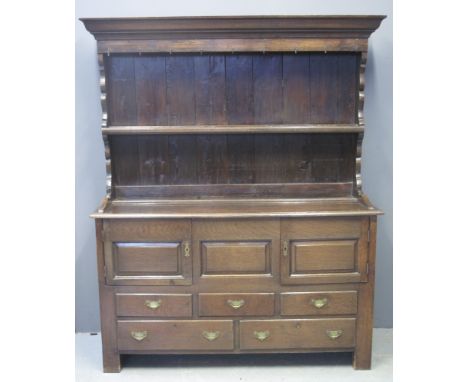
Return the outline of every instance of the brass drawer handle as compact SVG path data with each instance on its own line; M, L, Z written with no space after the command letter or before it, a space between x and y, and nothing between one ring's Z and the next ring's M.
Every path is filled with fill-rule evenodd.
M312 299L310 300L310 304L319 309L325 307L328 303L328 299L326 298L321 298L319 299Z
M220 334L220 331L203 331L202 334L203 337L209 341L212 341L218 338Z
M245 300L241 299L237 300L233 300L229 299L230 300L227 300L228 305L229 305L234 309L238 309L245 305Z
M268 338L270 337L270 333L267 329L267 331L254 331L254 335L256 339L260 341L264 341Z
M190 246L189 242L185 242L183 246L184 248L184 256L186 257L190 257Z
M327 330L326 332L329 338L333 340L337 339L338 338L343 334L343 330Z
M131 335L135 340L140 341L141 341L147 337L148 333L147 331L133 331L132 330Z
M145 306L149 308L154 310L159 308L161 306L162 300L158 299L160 300L146 300L145 302Z

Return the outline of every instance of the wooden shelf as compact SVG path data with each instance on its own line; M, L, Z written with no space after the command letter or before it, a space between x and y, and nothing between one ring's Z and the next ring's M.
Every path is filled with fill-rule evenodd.
M327 216L366 216L383 214L382 212L369 204L366 199L350 198L324 198L320 199L206 199L202 200L186 199L177 199L156 200L142 199L138 200L118 199L109 201L105 207L90 216L96 218L116 219L137 218L236 218L263 217L304 217Z
M273 133L356 133L363 132L364 128L356 124L306 124L304 125L207 125L163 126L110 126L102 129L102 133L106 135L133 135L164 134L228 134Z

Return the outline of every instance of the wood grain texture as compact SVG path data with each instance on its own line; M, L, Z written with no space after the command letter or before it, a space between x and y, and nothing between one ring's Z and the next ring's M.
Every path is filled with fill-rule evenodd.
M100 304L100 316L103 365L103 371L107 373L118 373L121 369L121 360L118 348L116 332L115 301L113 295L114 292L111 286L106 285L105 266L105 260L103 230L103 220L99 219L95 221L96 239L97 268Z
M369 35L379 26L383 16L265 16L231 17L84 19L85 26L97 39L106 166L106 196L95 214L104 371L120 371L120 354L305 352L318 351L353 351L355 369L370 369L375 272L376 216L380 213L362 192L361 162L364 127L364 79Z
M368 265L369 269L367 282L360 284L359 288L358 307L358 318L356 328L356 347L353 356L353 368L366 370L371 368L372 358L372 343L373 321L374 299L375 275L376 249L377 225L376 217L369 217L369 242Z
M332 318L328 319L303 319L263 320L240 320L240 349L286 349L317 348L353 348L355 340L355 328L356 320L353 318ZM342 330L341 336L336 339L330 339L327 334L327 330ZM267 332L269 336L263 340L259 340L254 333Z
M353 183L355 174L355 134L329 134L218 134L214 136L210 134L197 135L175 134L141 136L129 135L114 135L110 137L111 149L113 157L114 188L117 196L121 192L125 192L124 187L143 186L153 186L154 195L143 193L151 188L133 188L134 194L121 195L129 197L142 197L157 196L157 191L161 192L160 196L182 196L180 187L164 187L172 185L190 185L189 195L198 196L217 196L233 194L267 196L275 196L275 191L269 185L276 184L276 196L288 195L288 188L292 193L303 184L310 184L309 189L301 196L306 197L309 191L310 197L329 196L351 196L352 190L341 187L340 183ZM332 188L328 188L327 193L312 193L313 185L324 183L336 186L336 190L347 191L337 195L332 193ZM214 191L221 186L223 194ZM203 190L201 194L197 194L197 188ZM236 192L236 187L242 190Z
M331 38L317 39L295 38L290 38L286 39L211 39L189 40L142 40L114 41L98 41L98 52L116 54L131 52L146 53L190 53L197 52L201 54L205 52L214 53L237 52L235 53L250 52L276 52L280 51L289 52L321 52L326 51L357 52L362 51L367 49L367 40L363 39L335 39Z
M372 15L304 15L278 16L262 16L208 16L186 17L90 18L80 18L87 30L92 33L98 42L106 40L125 41L136 39L158 40L163 39L185 40L193 38L224 38L248 40L257 38L277 40L284 38L304 37L310 40L315 40L323 38L356 39L367 39L379 26L381 22L386 16Z
M201 293L199 296L199 316L217 317L228 316L271 316L274 314L275 300L275 295L272 293Z
M202 276L213 275L240 274L271 274L271 253L270 242L266 241L235 241L221 242L212 241L201 243L202 261Z
M295 217L315 217L364 216L381 215L382 211L364 204L360 199L350 198L282 199L266 198L248 199L250 198L241 199L225 198L221 199L192 200L188 199L164 200L152 199L129 200L123 199L110 201L103 212L96 212L92 217L113 220L138 219L169 219L192 218L240 218Z
M165 318L170 317L192 317L192 294L162 294L140 293L117 293L115 297L116 303L116 315L123 317L150 317L154 318L161 317ZM152 302L158 304L156 305L151 305Z
M353 315L357 313L357 300L358 296L356 291L327 291L323 292L293 292L281 293L281 316L316 316L339 315ZM318 307L313 304L317 300L325 301L325 305L323 306L318 305Z
M232 321L224 320L181 320L157 321L129 320L129 321L117 321L117 330L119 350L123 351L128 350L189 350L200 349L223 350L233 350L233 326ZM147 332L147 337L140 341L135 340L130 334L135 331L143 331ZM213 340L206 339L203 334L205 332L215 332L219 336Z
M281 256L281 282L286 285L298 285L322 283L340 283L361 282L367 280L366 260L368 255L367 250L367 217L362 218L312 219L281 219L281 240L283 247L287 247L287 255ZM303 248L298 252L296 247L302 243ZM339 246L342 250L336 250ZM330 250L335 245L335 249Z
M107 199L110 199L112 195L112 168L110 146L108 136L104 132L108 125L107 99L106 80L106 66L105 59L103 54L98 54L99 79L100 91L100 97L102 114L101 119L101 129L103 132L104 152L105 156L106 176L106 195Z
M363 129L365 125L364 120L364 104L365 92L364 94L365 86L365 71L367 60L367 52L362 51L361 55L359 77L359 92L358 115L358 123ZM361 172L362 164L362 144L364 136L364 131L357 133L357 140L356 163L355 168L356 173L355 178L355 194L362 197L362 176Z
M161 125L155 126L112 126L102 129L102 133L108 135L130 135L139 134L143 135L156 134L225 134L256 133L258 134L265 133L355 133L362 132L363 128L353 124L275 124L269 125L265 124L243 125L197 125L192 126L188 125L182 126L178 126L174 125L170 126ZM255 121L260 120L260 111L256 111ZM255 105L260 109L257 102ZM266 99L265 103L271 101ZM201 120L197 116L197 121Z

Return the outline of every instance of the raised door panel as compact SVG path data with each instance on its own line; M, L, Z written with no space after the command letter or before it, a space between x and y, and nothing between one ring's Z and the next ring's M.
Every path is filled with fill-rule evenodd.
M113 253L114 273L121 275L134 275L143 274L166 275L176 275L180 273L178 264L181 251L181 242L151 243L127 243L113 242Z
M341 240L325 241L291 241L291 254L294 260L292 267L292 274L306 274L311 272L328 271L353 271L355 266L356 246L357 240Z
M311 284L360 282L367 281L368 231L368 218L316 218L312 219L282 219L281 224L282 254L281 259L281 283L286 284Z
M229 287L241 286L250 281L256 283L271 283L275 273L278 274L279 244L279 219L260 220L242 219L193 220L193 235L194 273L200 277L200 281L206 285Z
M257 242L253 241L249 242L232 242L202 242L202 275L243 274L271 274L270 258L271 256L271 242Z
M106 282L111 285L186 285L191 284L192 275L191 238L191 225L189 220L171 221L145 221L123 220L121 221L111 221L106 223L104 230L106 273Z

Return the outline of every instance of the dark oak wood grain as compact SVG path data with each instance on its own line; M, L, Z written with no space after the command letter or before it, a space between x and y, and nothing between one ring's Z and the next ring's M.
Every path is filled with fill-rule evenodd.
M376 218L380 213L362 192L361 162L364 131L364 81L369 36L380 24L384 16L229 16L225 17L195 17L83 19L85 26L97 40L102 112L101 126L106 160L106 196L95 214L102 337L104 372L119 372L121 354L195 354L345 351L354 352L353 365L357 370L371 367L373 303L376 247Z

